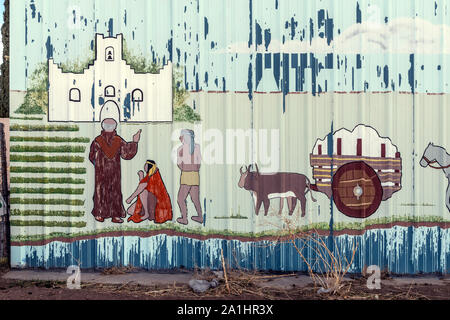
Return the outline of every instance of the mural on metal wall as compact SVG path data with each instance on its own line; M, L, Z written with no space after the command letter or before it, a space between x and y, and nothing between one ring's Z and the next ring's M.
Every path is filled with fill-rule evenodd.
M185 266L218 267L221 249L230 262L248 268L283 270L305 270L306 266L292 252L292 246L265 244L290 235L287 224L297 232L312 232L335 239L348 253L355 242L360 246L352 270L361 270L365 265L376 264L399 272L444 271L450 264L450 157L442 146L449 146L447 127L450 54L449 0L441 0L420 7L412 3L392 4L386 0L350 0L337 6L335 1L230 0L211 4L207 0L179 1L138 0L128 3L76 0L53 2L50 9L48 0L22 0L11 3L11 51L18 53L11 57L11 200L12 258L14 266L63 267L78 259L83 267L105 267L113 265L132 265L149 269Z

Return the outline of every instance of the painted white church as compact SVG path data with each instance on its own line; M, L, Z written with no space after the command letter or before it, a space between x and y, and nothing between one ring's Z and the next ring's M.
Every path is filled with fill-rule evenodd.
M170 60L157 74L145 73L137 73L122 59L123 41L123 35L119 34L115 37L106 37L101 34L96 34L96 52L94 64L85 69L82 73L65 73L53 60L49 58L49 108L48 117L50 121L96 122L100 120L100 112L117 108L118 113L121 121L134 122L172 122L172 64Z

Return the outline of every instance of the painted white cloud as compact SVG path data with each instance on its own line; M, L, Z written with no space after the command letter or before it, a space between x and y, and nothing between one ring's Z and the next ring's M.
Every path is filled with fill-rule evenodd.
M398 18L387 24L372 23L368 22L354 25L345 30L336 40L333 44L333 48L336 52L363 53L379 52L384 53L416 53L435 54L450 53L450 26L446 25L435 25L428 21L418 18Z
M247 42L240 42L231 44L225 48L215 51L218 53L237 53L272 52L295 53L307 52L320 53L339 53L343 54L360 53L407 53L442 54L450 54L450 26L446 25L437 25L420 18L397 18L388 23L363 22L359 24L355 24L346 29L339 35L335 35L335 39L328 45L326 39L316 38L310 43L309 39L304 41L296 40L290 40L283 43L277 40L272 40L267 50L264 45L260 45L256 51L254 45L249 48Z
M255 45L248 47L248 42L239 42L228 45L225 49L219 49L214 52L219 53L244 53L249 54L257 52L260 53L264 53L271 52L275 53L282 52L288 53L311 52L329 52L330 48L327 44L327 41L321 38L314 38L312 42L309 41L289 40L284 43L276 39L271 41L266 51L265 45L259 45L257 49L255 49Z

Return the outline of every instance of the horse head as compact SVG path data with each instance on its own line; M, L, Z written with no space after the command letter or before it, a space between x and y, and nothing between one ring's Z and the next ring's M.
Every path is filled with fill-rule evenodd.
M436 158L433 151L434 147L433 143L430 142L424 152L420 161L420 165L423 167L427 167L430 163L436 160Z
M446 151L442 146L437 146L430 142L424 152L419 164L423 167L427 167L428 166L435 169L445 169L450 168L450 155L446 153ZM436 163L438 165L432 165Z

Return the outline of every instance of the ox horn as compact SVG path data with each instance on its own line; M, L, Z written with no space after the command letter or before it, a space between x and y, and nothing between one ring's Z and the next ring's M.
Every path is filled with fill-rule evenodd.
M255 166L257 174L259 174L259 169L257 164L255 162Z
M245 171L247 171L247 167L245 165L241 167L240 168L240 174L242 175L243 174L243 170L241 169L245 168Z

